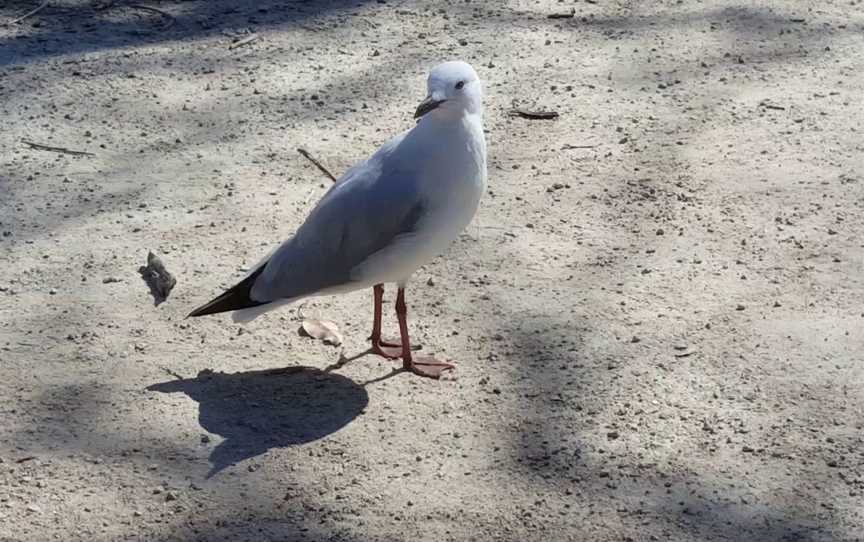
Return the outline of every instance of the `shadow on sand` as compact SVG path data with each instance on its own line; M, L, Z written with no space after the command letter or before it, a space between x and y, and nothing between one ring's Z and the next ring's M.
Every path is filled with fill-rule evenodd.
M151 385L147 390L168 393L183 392L199 404L199 424L207 431L221 436L225 439L214 449L209 458L212 466L209 477L232 465L264 453L270 449L311 442L336 432L362 413L368 403L368 394L362 386L343 376L309 367L289 367L289 368L238 373L222 373L204 369L194 378L177 380Z

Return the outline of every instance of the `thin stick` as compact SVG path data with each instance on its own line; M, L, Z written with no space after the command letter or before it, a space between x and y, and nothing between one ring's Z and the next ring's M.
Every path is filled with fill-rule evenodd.
M689 352L680 353L676 354L673 354L675 358L683 358L688 357L699 352L694 351L691 351Z
M132 4L127 7L156 13L167 19L167 23L160 28L163 30L170 28L175 22L175 18L170 14L160 9L148 6L137 4Z
M575 8L571 8L571 11L566 13L554 13L547 15L547 18L552 19L558 19L575 18Z
M0 26L10 26L14 24L17 24L39 12L49 4L49 0L46 0L40 5L34 9L20 17L11 21L7 22Z
M48 151L61 153L66 154L86 156L94 156L94 153L83 151L72 150L66 148L46 145L25 140L21 139L23 143L35 149Z
M235 42L229 45L228 49L231 50L238 48L251 43L259 39L260 35L253 33L245 38Z
M179 380L184 380L184 377L178 373L167 367L161 366L162 370L171 376Z
M519 116L525 118L529 119L542 120L546 120L555 119L559 117L559 113L555 111L529 111L521 109L512 109L511 114Z
M330 173L321 163L311 156L309 152L302 148L298 148L297 151L311 162L322 172L334 182L337 182L337 178Z

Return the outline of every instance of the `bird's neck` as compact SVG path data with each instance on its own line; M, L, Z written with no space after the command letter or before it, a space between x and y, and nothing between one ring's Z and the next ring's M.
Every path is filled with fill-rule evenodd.
M471 113L465 110L458 111L460 112L441 111L439 115L437 111L422 117L416 128L423 130L427 129L439 131L457 131L461 130L474 131L479 129L482 134L482 112Z
M461 115L450 117L433 117L429 115L423 117L416 127L412 130L409 145L418 144L424 147L424 155L429 159L436 162L446 162L459 161L463 159L479 163L485 163L486 147L481 114L471 114L463 111ZM435 141L434 145L430 148L429 141Z

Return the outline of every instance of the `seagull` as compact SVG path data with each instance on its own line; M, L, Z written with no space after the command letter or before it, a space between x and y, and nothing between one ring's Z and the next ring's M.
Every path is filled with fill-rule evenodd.
M414 271L442 252L466 228L474 216L487 183L486 146L482 121L482 82L470 64L454 60L434 66L427 79L427 95L415 111L416 126L390 139L367 159L351 168L330 188L297 231L260 262L242 281L188 315L194 317L231 311L234 322L248 322L266 312L307 297L343 293L371 287L373 291L373 323L370 352L391 359L401 358L405 370L424 377L437 378L455 366L430 357L414 357L409 339L405 289ZM382 339L381 326L384 283L396 283L398 290L395 306L402 341L397 343Z

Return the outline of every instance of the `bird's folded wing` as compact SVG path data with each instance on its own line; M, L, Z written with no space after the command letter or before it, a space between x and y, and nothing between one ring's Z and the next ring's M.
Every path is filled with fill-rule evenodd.
M352 271L374 254L413 233L425 210L415 171L374 155L369 161L352 169L326 194L294 236L275 251L252 289L251 296L254 300L264 302L307 296L323 290L348 285L352 280Z

